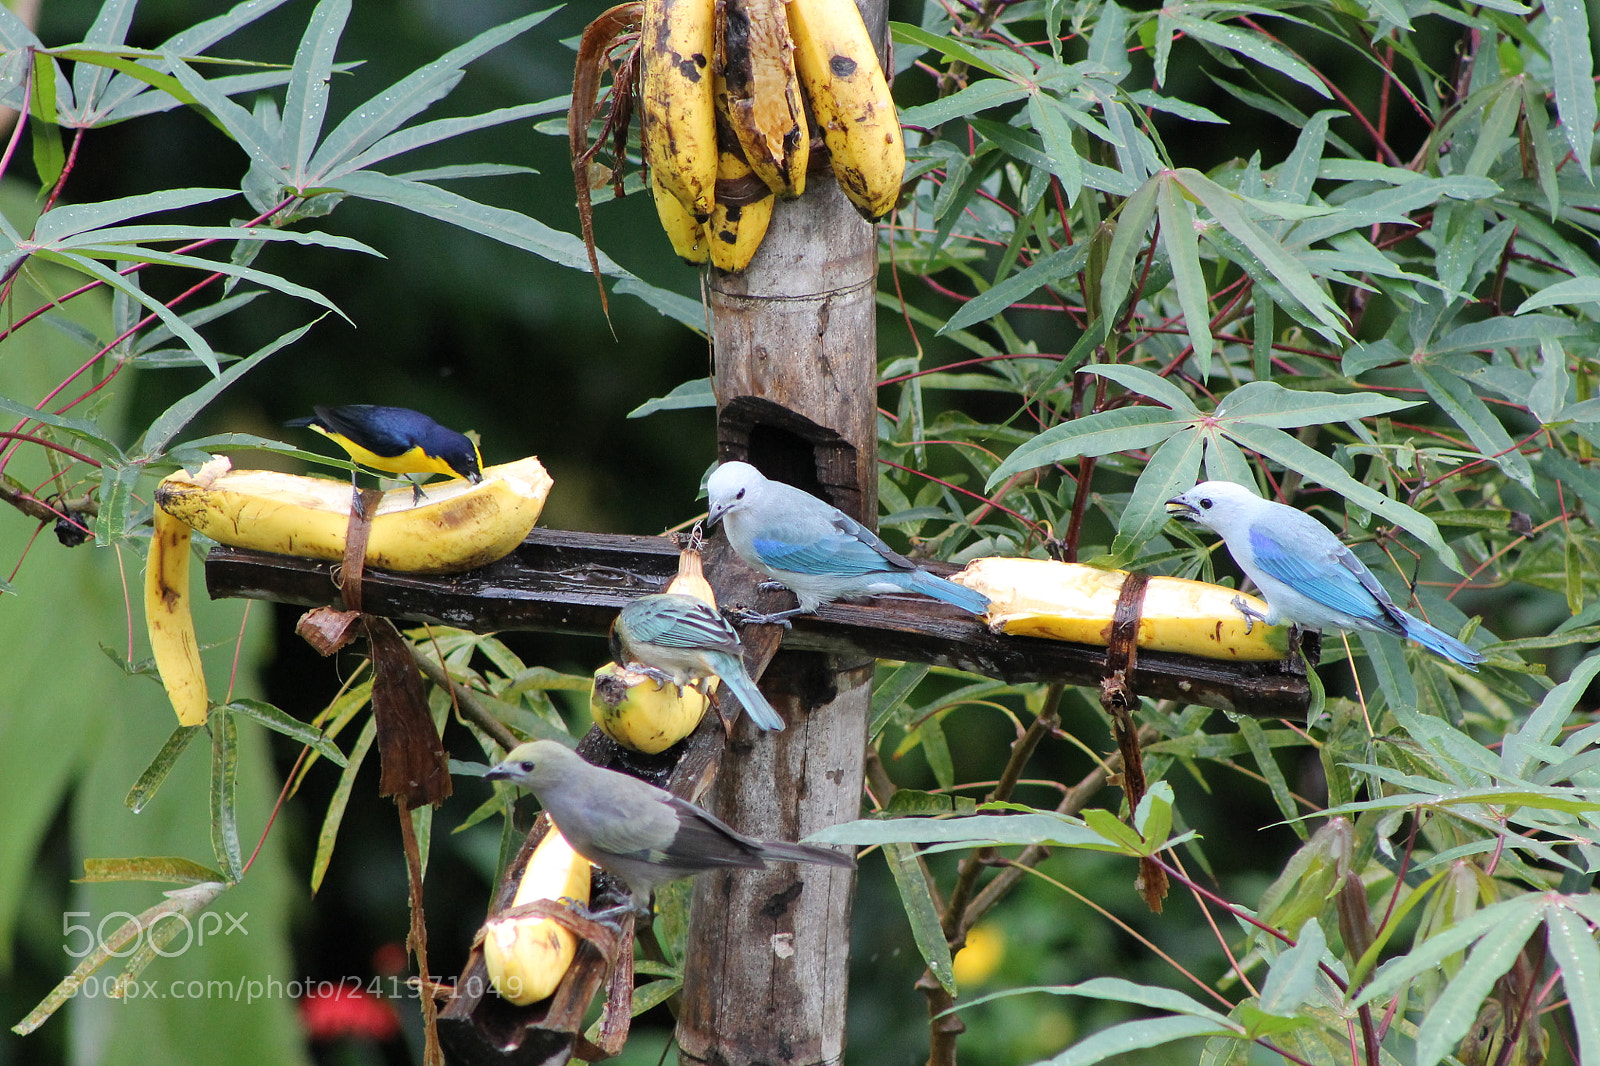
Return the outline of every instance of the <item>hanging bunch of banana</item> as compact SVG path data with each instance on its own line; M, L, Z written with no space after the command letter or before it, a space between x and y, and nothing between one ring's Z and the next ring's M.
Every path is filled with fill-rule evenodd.
M612 104L599 142L626 130L635 90L641 115L642 154L658 216L676 252L689 263L711 262L725 271L744 270L764 236L776 198L802 195L810 168L826 157L842 190L870 222L887 215L899 196L905 164L901 127L877 54L853 0L644 0L610 9L592 24L581 47L569 129L586 240L590 239L588 191L595 183L594 151L587 138L601 66L613 67ZM636 37L637 45L629 60L618 61L611 50Z

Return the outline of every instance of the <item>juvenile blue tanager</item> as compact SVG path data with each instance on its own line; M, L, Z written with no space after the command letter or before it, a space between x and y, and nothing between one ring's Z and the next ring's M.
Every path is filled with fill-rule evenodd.
M1401 610L1367 567L1322 523L1296 508L1263 499L1241 485L1208 480L1167 502L1168 513L1209 527L1220 535L1235 561L1259 589L1269 608L1265 616L1250 609L1240 597L1233 601L1250 622L1257 618L1272 626L1285 622L1307 629L1362 630L1408 637L1442 658L1475 671L1486 656L1438 628Z
M725 462L708 478L709 523L722 522L731 547L746 563L795 593L800 604L794 609L762 615L748 615L749 622L783 623L796 614L814 612L817 606L838 599L901 591L923 594L980 615L990 604L986 596L920 569L913 561L893 550L874 533L838 509L795 487L769 479L744 462Z
M715 676L735 695L758 727L765 730L783 730L784 722L761 693L743 665L743 647L736 631L715 608L694 596L672 593L646 595L628 603L620 612L611 629L612 655L619 664L631 662L644 666L659 679L679 686Z

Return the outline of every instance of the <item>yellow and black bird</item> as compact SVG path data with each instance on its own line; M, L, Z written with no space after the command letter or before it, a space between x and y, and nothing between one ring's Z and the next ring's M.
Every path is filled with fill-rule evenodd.
M476 483L481 481L481 454L473 441L463 434L443 426L420 412L400 407L373 405L315 406L316 415L285 422L289 427L308 427L339 444L357 464L376 470L405 476L440 473L457 476ZM412 477L415 504L423 498L422 486ZM352 486L357 481L352 471Z

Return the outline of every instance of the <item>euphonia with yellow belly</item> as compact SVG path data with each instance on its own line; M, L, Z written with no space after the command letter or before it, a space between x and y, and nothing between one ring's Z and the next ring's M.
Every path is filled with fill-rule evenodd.
M315 406L316 415L288 421L287 427L307 427L338 443L357 464L379 471L408 476L419 474L448 474L476 483L481 481L481 455L475 443L463 434L441 425L421 412L399 407L374 405ZM412 477L415 503L424 497L420 484Z

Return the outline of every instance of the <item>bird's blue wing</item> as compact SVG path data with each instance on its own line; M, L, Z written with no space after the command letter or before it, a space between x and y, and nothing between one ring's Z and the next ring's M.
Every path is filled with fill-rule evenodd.
M855 577L887 570L914 570L916 565L892 549L871 531L840 512L832 518L828 534L798 542L787 541L781 536L753 537L753 547L763 562L775 569L804 574L823 574Z
M627 622L630 639L664 647L729 650L737 654L742 650L737 634L714 608L698 602L695 606L654 605L648 610L630 612Z
M1261 571L1325 606L1355 618L1377 621L1386 617L1389 597L1364 565L1341 544L1331 551L1318 546L1284 542L1271 527L1256 525L1249 530L1249 541L1255 564Z

